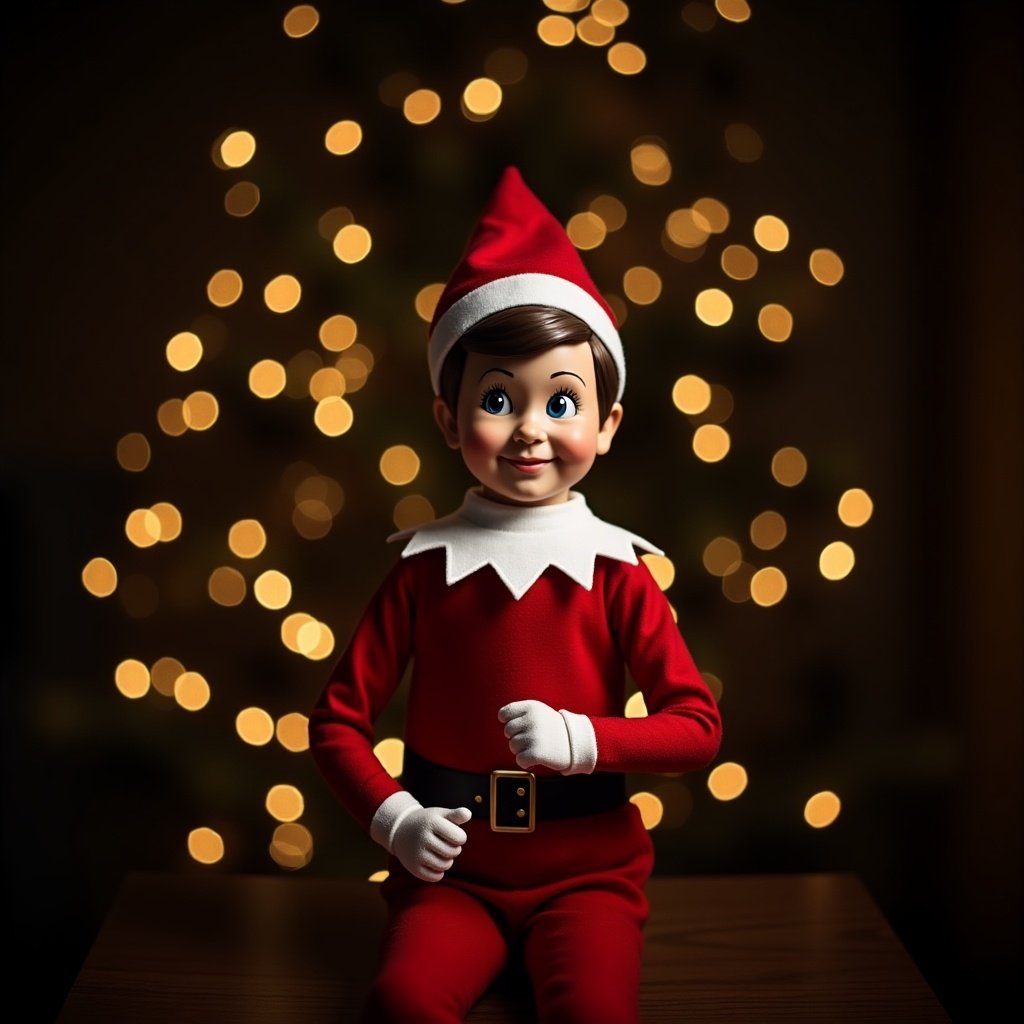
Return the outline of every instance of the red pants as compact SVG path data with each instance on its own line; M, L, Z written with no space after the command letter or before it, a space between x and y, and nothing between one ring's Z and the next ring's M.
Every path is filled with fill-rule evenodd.
M585 819L541 825L530 837L491 833L484 822L469 822L469 839L454 867L439 884L414 880L392 857L390 876L383 888L389 903L389 921L364 1019L373 1023L395 1021L404 1024L453 1024L461 1022L513 953L520 953L532 982L540 1021L629 1024L638 1020L638 989L643 944L642 929L649 908L642 887L653 865L652 848L634 807Z

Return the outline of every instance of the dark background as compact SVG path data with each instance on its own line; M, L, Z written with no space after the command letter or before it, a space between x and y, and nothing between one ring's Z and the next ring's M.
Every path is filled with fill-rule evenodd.
M132 869L270 871L265 788L283 780L301 788L317 853L305 871L363 876L381 866L379 851L341 816L306 755L242 746L230 725L238 708L255 702L277 714L309 710L329 666L297 660L276 643L277 619L251 602L234 611L194 600L233 520L253 514L274 526L266 566L286 570L307 608L330 623L340 644L396 552L384 544L397 494L376 472L388 444L412 443L424 462L414 489L447 512L468 483L432 428L415 291L446 277L500 168L512 162L563 221L601 191L625 199L629 226L585 258L601 288L615 291L624 266L654 265L667 285L658 304L631 309L623 331L630 371L624 430L585 488L594 510L664 546L678 568L670 596L699 665L723 677L724 759L744 764L751 784L740 800L719 804L691 779L692 812L683 827L655 831L661 873L846 870L860 874L954 1020L985 1020L1020 966L1022 571L1020 18L1011 4L755 3L751 22L695 33L679 18L680 4L637 4L619 35L645 47L649 67L635 79L613 75L591 47L552 50L535 39L541 4L419 2L406 5L321 5L322 25L306 40L286 40L279 24L288 4L35 4L7 17L4 39L4 409L2 498L6 637L3 647L4 869L12 983L31 983L42 1020L57 1012L124 873ZM312 430L310 402L259 403L244 391L244 371L258 358L316 347L316 324L338 310L352 313L378 362L366 388L352 397L357 429L333 441ZM765 211L784 217L791 246L745 289L724 282L712 251L698 263L675 262L658 245L658 218L706 194L730 206L733 242ZM791 591L776 609L730 604L699 563L704 544L720 532L738 536L764 507L783 510L792 534L779 554ZM709 467L689 453L689 427L666 399L672 380L691 371L728 385L736 400L729 459ZM190 716L155 696L128 703L111 684L117 662L171 653L203 671L215 691L209 708ZM342 481L347 503L328 539L308 543L290 534L280 475L300 457ZM165 341L209 313L204 283L219 266L237 266L248 286L241 303L202 323L215 343L188 384L164 362ZM499 45L520 47L531 66L492 121L472 125L459 114L457 95ZM158 613L140 620L82 590L80 568L97 553L154 578L162 595ZM222 420L207 434L165 439L155 428L156 405L197 385L219 394ZM445 102L437 123L414 129L378 99L377 84L392 71L411 70ZM127 511L158 500L174 500L186 520L182 539L155 552L133 552L122 534ZM314 231L317 216L344 203L374 232L374 250L364 263L344 268ZM661 190L638 186L629 173L629 144L657 134L673 157L673 181ZM259 140L253 165L229 174L210 161L212 142L229 126L248 127ZM301 309L282 318L260 309L259 284L284 271L304 281ZM735 321L714 331L693 318L692 296L714 283L736 293ZM749 327L761 301L786 302L798 326L785 346L772 346ZM806 483L784 494L765 470L772 450L797 444L811 465ZM204 869L189 859L183 837L199 823L221 830L229 850L222 864ZM767 142L761 161L738 165L721 145L723 124L750 122ZM851 542L858 562L848 580L827 584L816 573L816 551L833 538ZM145 430L155 450L151 469L136 477L116 466L114 444L128 430ZM320 142L326 126L348 116L364 125L364 143L351 157L329 157ZM875 517L855 532L834 519L837 495L856 485L872 494ZM800 818L804 800L822 788L839 792L844 810L831 828L811 831ZM223 214L223 191L242 178L259 182L264 198L253 216L237 221ZM810 281L805 254L820 245L840 252L847 274L833 290ZM399 706L381 732L399 733Z

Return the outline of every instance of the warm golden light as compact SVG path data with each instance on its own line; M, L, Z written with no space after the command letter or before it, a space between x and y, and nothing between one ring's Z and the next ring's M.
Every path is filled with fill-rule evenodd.
M417 494L403 496L396 504L393 513L393 520L397 530L405 530L417 527L434 520L436 516L433 506L424 496Z
M741 123L735 123L727 126L725 130L725 143L727 150L732 157L739 162L750 163L755 162L762 156L764 148L763 140L757 131L749 125Z
M330 208L318 218L318 234L326 240L332 241L340 230L345 226L354 223L354 217L350 209L344 206Z
M299 644L299 632L308 624L319 625L313 617L303 612L289 614L282 622L280 630L282 642L287 648L295 653L302 654L303 652ZM316 632L314 640L319 637L319 631Z
M333 633L325 623L317 622L317 637L315 645L310 649L306 648L301 652L310 660L319 661L328 657L334 652L335 640ZM308 634L309 630L308 625L300 627L299 633L301 644L304 631Z
M303 826L292 821L278 825L275 829L269 848L271 858L280 866L290 870L296 870L306 866L312 858L313 848L312 834Z
M781 570L775 567L765 567L755 572L750 582L751 597L756 604L762 607L770 607L780 602L787 592L787 579Z
M637 180L644 184L658 186L667 183L671 176L671 164L668 156L662 144L654 142L641 142L634 145L631 150L631 163L632 171Z
M187 846L189 853L195 861L204 864L213 864L218 862L224 857L225 849L222 837L215 830L205 827L200 827L189 832L187 840Z
M132 432L125 435L118 441L116 451L117 461L122 468L131 472L140 472L146 469L149 464L151 456L151 450L148 440L142 433Z
M424 321L428 323L432 320L437 304L445 287L444 283L432 283L421 288L417 293L414 301L414 305L417 315Z
M286 822L292 822L299 818L304 811L304 800L300 791L295 786L284 784L274 785L268 792L265 802L266 809L270 815L279 821Z
M740 565L742 558L741 548L737 542L729 538L722 536L714 539L705 548L702 558L704 566L710 574L720 577L724 577L734 571Z
M713 7L708 4L699 0L691 0L682 7L681 16L684 22L691 28L700 32L710 31L716 23L716 13Z
M274 735L274 726L273 719L267 711L259 707L252 706L242 710L236 715L235 726L238 735L245 743L255 746L265 746L271 741Z
M565 14L577 13L586 9L591 0L543 0L545 6L554 11Z
M612 70L624 75L634 75L642 71L646 65L647 60L645 52L637 45L627 42L619 42L611 46L607 52L607 61Z
M753 231L755 241L766 251L777 252L785 249L789 241L789 230L786 224L778 217L771 215L763 215L756 220Z
M750 534L753 544L761 550L771 550L779 546L785 539L787 532L786 522L782 515L774 511L766 510L755 517L750 526Z
M758 314L758 326L763 336L767 339L774 342L784 342L790 338L793 327L793 316L785 306L773 303L764 305Z
M287 274L281 274L272 279L264 288L264 302L271 311L277 313L285 313L291 311L299 304L301 297L301 286L299 282L294 276Z
M372 883L381 883L389 877L389 870L383 869L371 873L367 880Z
M343 488L334 478L325 475L316 474L305 477L295 490L294 497L297 505L310 500L323 504L332 516L338 515L343 508L345 497Z
M491 53L486 59L484 65L485 72L501 84L514 84L523 80L527 74L528 66L528 58L522 51L511 47L503 47Z
M249 387L253 394L262 399L269 399L277 396L284 390L286 383L286 375L285 368L277 361L270 359L264 359L254 365L250 370L248 380Z
M320 342L326 350L333 352L340 352L346 350L355 342L358 332L356 321L352 317L342 314L336 314L329 317L321 324L318 334Z
M830 791L823 791L814 795L807 801L804 811L804 819L812 828L823 828L829 826L837 819L841 808L841 803L837 795Z
M669 589L674 581L675 575L675 566L668 557L651 553L642 554L641 559L647 567L658 586L660 590L665 591Z
M419 88L408 94L402 104L403 114L407 121L414 125L425 125L436 119L441 110L441 99L438 93L431 89Z
M83 568L81 577L84 588L92 595L96 597L108 597L116 591L118 581L117 572L112 562L102 557L94 557Z
M318 403L314 415L314 421L319 430L326 435L333 437L340 436L349 430L354 420L354 416L351 406L344 398L335 397L325 399Z
M624 714L626 718L640 718L647 717L648 713L644 697L642 693L638 691L629 697L625 705Z
M396 778L402 774L404 759L404 744L402 740L397 738L387 738L377 743L374 749L374 753L390 776Z
M778 450L772 458L771 471L774 478L779 484L789 487L797 486L804 480L808 467L806 458L800 450L794 447L785 447Z
M324 356L317 350L303 349L293 355L289 360L285 370L286 376L285 395L291 398L299 399L309 397L309 383L314 373L324 365Z
M500 84L489 78L477 78L470 82L465 88L462 95L462 102L465 110L477 118L488 118L494 115L502 102L503 94Z
M165 656L158 659L151 668L151 679L154 690L166 697L173 697L176 680L185 672L185 666L177 659Z
M537 24L537 33L542 42L553 47L562 47L567 45L575 39L575 26L570 18L559 15L549 15L542 18Z
M684 248L695 249L703 245L707 240L711 232L711 226L709 220L702 214L691 208L683 208L672 211L668 216L665 223L665 231L672 242Z
M751 10L746 0L715 0L715 7L719 14L726 20L737 23L746 22L751 16Z
M255 138L251 133L241 130L236 130L228 133L220 142L218 154L220 164L227 168L237 168L243 166L249 162L255 154L256 144Z
M570 240L576 248L583 250L590 250L598 247L604 242L607 230L604 221L595 213L591 211L574 214L566 224L566 232Z
M190 711L197 711L206 706L209 702L211 694L209 685L205 679L200 673L193 671L186 671L177 677L174 683L173 693L175 701L184 709Z
M259 521L254 519L239 520L229 528L228 539L228 544L231 551L240 558L254 558L261 554L266 545L266 533Z
M309 380L309 392L311 397L318 402L330 397L341 397L346 391L346 382L344 376L336 367L325 367L316 371Z
M292 514L293 525L301 537L311 540L321 539L329 533L333 524L333 519L330 508L322 501L313 499L299 501L296 505Z
M741 562L737 567L722 579L722 590L725 597L733 603L741 604L751 600L750 583L753 577L755 570L753 566L746 562Z
M873 512L873 502L867 492L859 488L854 488L844 492L838 503L838 514L841 521L847 526L856 528L862 526L869 521Z
M308 718L299 712L292 712L281 717L278 721L276 729L276 737L279 743L287 750L294 753L303 752L309 749Z
M756 275L758 267L758 259L755 253L747 247L739 244L733 244L726 247L721 254L721 265L724 272L730 277L736 280L748 280Z
M602 24L615 27L625 23L629 16L629 8L623 0L595 0L591 6L591 16Z
M216 603L225 607L233 607L238 605L244 600L247 588L245 580L241 573L233 567L222 566L213 570L208 580L207 588L210 598Z
M150 509L136 509L128 515L125 526L125 532L129 540L138 547L143 548L152 546L160 540L160 521L156 514Z
M362 127L357 122L350 120L345 120L334 123L327 131L324 138L325 148L333 155L347 155L358 149L363 137Z
M278 610L285 607L291 600L292 594L292 585L287 576L277 570L267 570L255 579L253 586L253 593L257 601L263 606L272 610Z
M315 30L319 22L319 14L316 8L311 5L303 4L291 8L285 15L283 21L284 32L291 38L297 39L307 36Z
M182 528L182 519L180 511L170 503L164 502L158 502L152 506L151 511L157 516L159 523L159 540L163 542L173 541L180 535Z
M182 418L188 428L197 431L204 431L212 427L219 417L219 403L214 395L206 391L196 391L186 397L182 404Z
M849 545L841 541L837 541L829 544L823 549L819 557L819 568L822 575L827 579L835 581L845 578L853 569L855 562L854 550Z
M191 332L180 332L172 337L168 343L165 352L167 360L171 367L181 372L185 372L194 368L200 362L203 352L202 344L198 336Z
M841 280L844 274L844 266L842 261L836 253L829 249L815 249L810 256L809 263L810 271L815 280L824 285L833 286Z
M608 45L614 37L615 31L613 26L600 22L591 14L580 19L576 26L576 32L579 39L586 44L597 47Z
M151 683L149 670L145 664L135 659L126 659L119 664L115 671L115 684L119 692L124 696L130 699L138 699L144 696L149 691Z
M259 188L253 182L243 181L235 184L229 188L224 197L224 206L227 213L232 216L239 218L247 216L253 212L259 204L261 196Z
M227 307L235 303L241 296L243 289L243 281L239 273L232 269L226 268L218 271L211 277L207 284L207 297L212 304L218 307Z
M656 301L661 294L662 284L660 276L652 269L645 266L634 266L625 271L623 278L623 289L627 298L635 304L642 305L647 305Z
M708 408L711 400L711 389L709 384L699 376L693 375L687 375L678 379L673 386L672 395L673 403L680 412L691 415L698 415Z
M405 445L396 445L385 450L379 461L379 468L382 476L389 483L396 486L408 484L417 476L420 468L420 459L413 449Z
M333 250L338 259L347 264L353 264L362 261L368 254L372 247L372 239L369 231L364 226L357 224L348 224L338 232L333 241Z
M695 311L697 316L701 321L710 326L720 326L726 323L731 319L733 312L733 304L729 295L720 289L711 288L700 291L695 300Z
M748 783L747 771L740 764L733 762L725 762L715 767L709 775L707 781L708 789L715 798L721 801L727 801L735 799L745 791Z
M693 213L697 216L703 218L712 233L719 234L726 230L730 221L729 209L719 200L709 197L701 197L693 205Z
M722 697L724 688L721 679L715 674L708 672L700 672L701 676L709 688L716 702L720 702Z
M731 416L734 410L734 400L730 391L722 385L716 384L711 386L711 399L708 409L704 412L704 417L708 422L721 424L727 421Z
M728 453L731 443L729 434L724 428L716 424L704 424L695 431L692 443L694 453L703 461L711 463L721 461Z
M600 195L589 204L589 209L600 218L608 232L615 232L625 225L627 217L627 209L621 201L611 195Z
M639 809L645 830L651 831L662 821L664 810L662 801L652 793L645 791L640 791L630 796L630 801Z
M188 426L184 419L183 411L184 407L183 400L174 398L167 400L160 405L157 412L157 421L162 431L170 436L180 436L188 430Z

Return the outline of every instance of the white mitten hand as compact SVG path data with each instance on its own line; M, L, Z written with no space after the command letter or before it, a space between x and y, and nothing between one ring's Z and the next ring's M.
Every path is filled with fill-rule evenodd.
M468 838L466 832L459 826L469 821L473 813L467 808L423 807L407 792L402 791L388 798L378 809L371 827L371 835L397 857L404 867L417 878L430 882L440 881L453 864Z
M539 700L526 700L508 704L499 710L498 719L505 724L504 734L509 740L509 748L516 757L516 763L524 770L540 764L561 772L570 768L572 764L572 753L566 721L560 713Z

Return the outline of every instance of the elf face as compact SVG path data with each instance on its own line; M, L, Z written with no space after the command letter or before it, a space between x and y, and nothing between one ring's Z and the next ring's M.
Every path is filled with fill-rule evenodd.
M588 343L560 345L537 355L504 357L468 352L454 418L442 399L435 399L434 414L449 446L461 450L464 462L489 499L511 504L546 505L567 500L569 490L587 474L598 455L606 453L621 420L622 407L616 402L604 423L600 422L593 357Z

